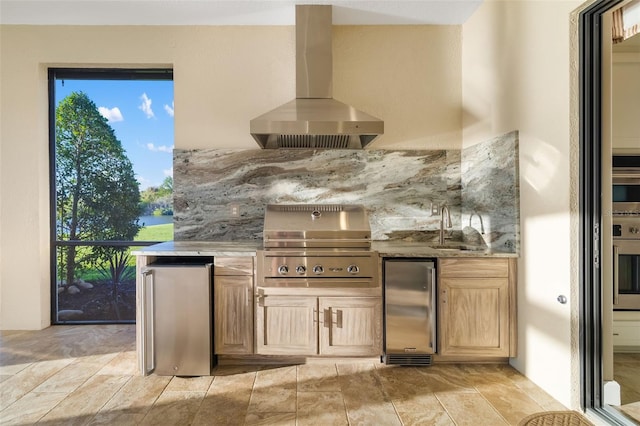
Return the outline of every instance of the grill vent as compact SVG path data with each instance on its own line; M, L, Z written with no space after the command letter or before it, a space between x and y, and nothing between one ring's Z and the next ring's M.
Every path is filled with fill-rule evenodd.
M277 139L277 146L280 148L309 148L332 149L344 149L349 148L350 139L350 135L279 135Z
M324 212L339 212L344 211L343 205L335 204L336 205L329 204L325 205L278 205L273 209L283 212L311 212L315 211Z
M386 354L385 357L385 364L390 365L405 365L428 366L432 365L432 355L406 354Z

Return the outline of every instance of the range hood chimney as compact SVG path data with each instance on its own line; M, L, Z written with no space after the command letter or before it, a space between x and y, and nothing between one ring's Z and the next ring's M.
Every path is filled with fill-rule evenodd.
M356 149L363 148L379 135L384 133L384 121L367 114L332 98L332 5L296 5L296 99L258 117L250 121L250 133L262 148L313 148Z

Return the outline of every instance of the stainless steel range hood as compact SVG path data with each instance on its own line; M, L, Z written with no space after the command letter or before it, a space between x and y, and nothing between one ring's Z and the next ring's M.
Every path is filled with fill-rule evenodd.
M258 117L250 121L250 133L262 148L339 148L352 149L363 148L379 135L384 133L384 125L383 121L332 98L332 10L330 5L296 5L296 99Z

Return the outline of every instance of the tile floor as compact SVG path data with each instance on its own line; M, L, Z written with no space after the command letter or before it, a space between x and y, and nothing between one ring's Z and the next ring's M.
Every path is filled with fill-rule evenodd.
M388 366L372 362L306 364L295 366L218 366L211 377L182 378L151 375L146 377L136 375L135 348L135 327L131 325L98 325L94 326L58 326L39 331L0 332L0 424L87 425L215 425L219 424L250 425L517 425L520 420L530 414L543 411L564 410L563 406L511 367L504 365L436 365L424 368Z
M620 386L621 390L621 401L622 405L618 408L623 412L637 420L640 425L640 353L614 353L614 377Z

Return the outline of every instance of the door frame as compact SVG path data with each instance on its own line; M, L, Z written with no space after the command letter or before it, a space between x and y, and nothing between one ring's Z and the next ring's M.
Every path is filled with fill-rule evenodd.
M581 387L580 402L584 410L593 414L614 425L625 425L630 424L623 415L612 407L604 403L602 311L603 299L601 262L602 258L602 201L601 197L602 183L602 125L603 113L602 108L603 92L602 77L603 47L602 43L603 25L603 15L625 0L598 0L579 13L579 89L580 93L579 106L579 159L580 165L579 186L580 246L579 250L580 272L579 282L580 294L580 379Z

